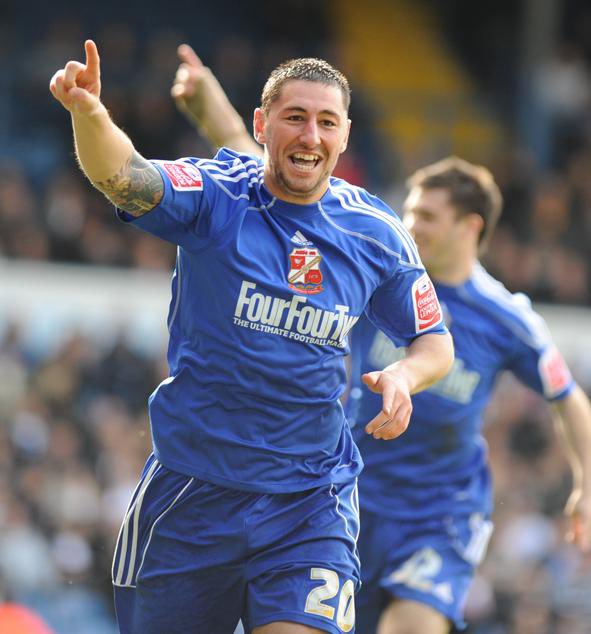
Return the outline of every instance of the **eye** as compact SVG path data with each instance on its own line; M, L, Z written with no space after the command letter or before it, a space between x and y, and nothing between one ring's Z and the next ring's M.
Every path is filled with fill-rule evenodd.
M334 121L330 120L323 120L320 122L324 127L333 128L331 127L336 127L337 124Z
M289 115L285 118L289 121L295 121L300 122L298 121L303 121L303 116L299 114L291 114L293 115Z

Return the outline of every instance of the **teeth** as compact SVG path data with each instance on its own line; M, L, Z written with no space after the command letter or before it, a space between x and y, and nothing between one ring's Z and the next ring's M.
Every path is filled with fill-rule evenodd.
M311 171L315 168L315 163L306 164L298 163L294 163L295 166L301 171Z
M310 161L317 161L318 157L315 155L300 153L296 153L293 155L295 159Z

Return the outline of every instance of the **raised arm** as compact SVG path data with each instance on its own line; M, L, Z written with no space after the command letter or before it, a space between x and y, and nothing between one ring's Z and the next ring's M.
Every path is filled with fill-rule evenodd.
M86 63L70 61L51 78L50 90L53 95L71 115L76 153L80 166L93 185L101 191L117 206L135 216L141 216L159 203L165 190L159 171L135 150L131 141L123 131L115 125L101 101L100 60L96 44L88 39L85 43Z
M562 439L570 462L573 475L573 489L566 506L565 512L570 519L570 529L567 537L576 544L584 551L588 552L591 548L591 406L587 397L578 385L565 399L552 404L553 418L557 431Z
M404 358L388 366L384 370L371 372L363 375L362 379L369 389L383 396L383 409L373 420L368 423L365 429L368 434L372 434L374 438L388 440L395 438L404 432L408 426L412 410L411 395L424 390L445 376L451 368L454 358L452 337L447 334L425 334L414 339L408 348Z
M239 151L262 156L262 149L249 134L243 120L232 105L220 84L209 68L205 66L192 48L186 44L181 44L177 52L181 61L171 90L171 94L178 108L214 149L223 146Z

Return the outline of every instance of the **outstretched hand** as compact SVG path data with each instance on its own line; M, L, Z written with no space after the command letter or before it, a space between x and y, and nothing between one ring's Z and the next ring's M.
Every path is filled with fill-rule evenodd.
M582 552L587 553L591 552L591 500L590 496L586 495L579 489L575 488L571 494L565 508L565 513L569 519L570 524L569 529L566 535L566 539L580 548Z
M362 380L372 392L383 394L383 407L379 414L366 425L365 431L377 439L389 440L398 437L407 429L412 411L412 405L408 383L403 375L390 371L375 371L362 375Z
M101 85L100 80L100 60L96 44L91 40L86 40L85 45L86 60L85 65L77 61L68 61L64 68L55 73L50 82L50 90L54 97L62 104L64 108L72 113L90 115L100 104Z

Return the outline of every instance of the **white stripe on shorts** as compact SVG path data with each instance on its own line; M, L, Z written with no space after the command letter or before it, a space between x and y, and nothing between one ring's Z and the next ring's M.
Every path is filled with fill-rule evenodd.
M172 509L183 494L190 486L193 482L195 478L191 477L189 480L181 490L176 496L172 502L156 519L152 525L150 529L149 536L143 551L140 565L138 569L137 573L138 577L144 564L144 561L152 538L153 532L156 526L165 515Z
M137 535L139 516L144 496L149 485L152 480L161 466L155 458L153 463L143 479L138 483L139 491L138 495L130 506L123 520L119 535L116 552L119 551L119 562L115 576L113 564L113 584L118 586L125 585L129 585L131 578L130 574L128 573L125 584L122 583L123 575L127 558L127 550L129 534L130 519L134 519L131 551L130 554L131 561L135 560L137 545ZM131 571L134 565L130 563L129 570Z

